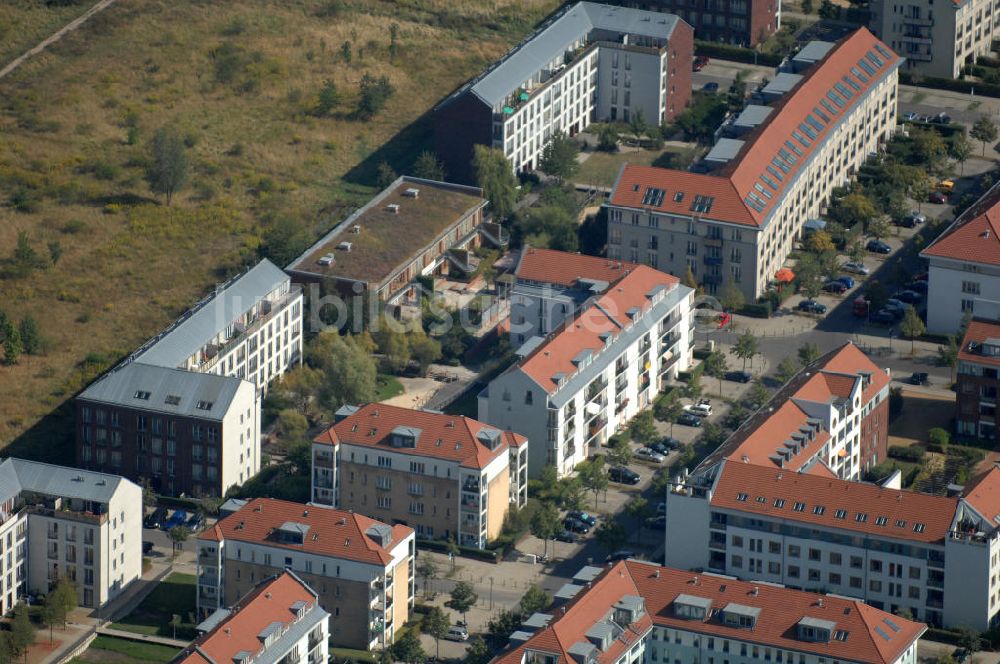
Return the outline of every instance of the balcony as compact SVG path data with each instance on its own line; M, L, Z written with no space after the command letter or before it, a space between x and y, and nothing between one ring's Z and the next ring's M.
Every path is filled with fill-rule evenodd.
M705 256L703 260L704 264L710 266L717 266L722 265L723 261L722 257L709 256ZM705 276L710 276L709 274Z
M36 514L49 517L74 521L90 525L101 524L107 520L107 514L96 514L92 512L80 512L62 509L55 509L37 505L27 507L29 513ZM55 537L55 535L50 535L50 537Z
M715 274L708 274L703 277L704 283L712 285L718 285L722 283L722 276Z
M478 480L466 479L461 487L463 491L478 493L480 492L480 484Z
M706 247L722 247L723 241L721 237L705 237L704 243Z
M203 373L210 372L217 362L223 357L283 311L288 306L301 295L301 288L293 286L287 294L275 302L262 301L262 308L267 310L244 324L235 324L236 334L219 345L209 344L199 352L206 357L197 365L197 370Z
M318 467L325 468L333 468L334 463L334 459L332 455L322 454L316 454L313 459L313 465Z
M607 381L604 379L599 379L588 386L586 394L586 400L589 401L601 394L607 386Z
M333 481L331 476L324 474L317 473L314 477L314 485L316 488L333 489Z

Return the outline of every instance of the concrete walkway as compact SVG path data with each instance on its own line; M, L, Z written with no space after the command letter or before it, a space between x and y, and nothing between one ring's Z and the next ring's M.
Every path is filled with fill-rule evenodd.
M165 637L154 635L141 634L123 630L115 629L105 626L97 627L97 633L103 635L111 636L135 641L152 643L182 649L189 645L190 641Z

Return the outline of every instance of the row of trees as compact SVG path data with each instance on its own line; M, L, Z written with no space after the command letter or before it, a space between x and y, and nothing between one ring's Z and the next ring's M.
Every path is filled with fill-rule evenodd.
M41 353L43 349L43 341L37 321L32 316L24 316L17 325L0 309L0 339L4 352L4 360L6 364L11 365L16 364L22 354L36 355Z

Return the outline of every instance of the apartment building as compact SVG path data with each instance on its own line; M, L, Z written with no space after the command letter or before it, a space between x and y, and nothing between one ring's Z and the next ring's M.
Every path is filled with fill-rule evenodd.
M75 400L77 429L76 456L80 467L119 474L136 481L147 480L156 492L169 495L222 496L230 488L241 484L258 472L260 466L259 423L260 414L256 388L253 383L239 378L150 365L135 360L117 367L83 391Z
M711 172L694 172L624 164L608 202L608 259L643 263L681 277L690 271L709 295L720 293L725 282L735 284L751 302L765 292L800 236L804 222L820 215L833 189L848 182L853 174L895 131L899 57L863 27L835 44L812 43L802 50L825 53L817 60L798 56L785 66L789 84L753 130L741 139L726 139L725 150L714 150Z
M677 478L667 494L666 564L682 568L700 568L745 579L856 597L874 607L895 613L903 611L930 624L954 627L964 625L980 631L996 624L1000 604L1000 532L994 517L1000 516L1000 469L995 467L972 483L960 497L936 496L729 459L703 472Z
M514 273L514 283L510 293L510 338L514 347L518 347L529 339L536 336L544 337L577 311L585 303L634 268L634 264L599 257L526 246L522 248Z
M418 538L454 540L461 546L481 548L500 534L509 505L524 506L527 499L527 439L519 434L500 430L470 418L376 403L359 407L345 406L338 411L334 425L314 439L312 463L312 503L345 509L385 521L412 527Z
M927 628L924 624L895 616L848 598L803 592L770 584L743 582L728 576L683 571L630 559L604 568L585 567L556 594L556 602L549 612L533 614L511 637L509 645L492 660L495 664L550 664L554 662L625 664L674 664L775 662L779 664L823 664L830 661L857 664L917 664L917 641Z
M407 620L414 601L414 529L401 525L389 525L352 512L271 499L261 498L251 501L201 533L198 538L198 577L197 610L202 620L221 608L232 605L261 581L285 570L291 571L317 593L319 604L329 615L330 645L366 650L391 644L394 636Z
M506 431L517 431L529 439L528 462L529 477L538 477L544 465L554 465L559 476L565 476L639 412L647 407L668 381L690 365L693 340L691 310L694 293L675 278L645 266L638 266L597 294L544 338L534 337L520 348L521 359L497 377L478 395L478 419Z
M574 135L596 121L629 121L640 112L646 122L658 125L672 120L690 102L693 35L692 27L673 15L581 1L564 9L487 70L454 93L435 109L435 148L450 177L463 182L474 177L470 166L475 144L502 149L516 173L534 171L550 137L555 133Z
M319 606L318 595L293 572L285 571L261 582L230 608L219 608L199 625L200 636L172 660L172 664L214 664L224 662L236 664L249 664L253 662L278 662L282 664L326 664L328 660L329 613Z
M696 39L753 47L765 41L779 29L781 24L781 4L779 0L708 0L703 3L692 4L678 0L624 0L621 4L632 7L674 14L692 26Z
M421 277L464 275L475 269L468 253L485 242L497 246L506 246L506 232L497 224L483 217L487 203L480 188L402 176L358 210L341 222L288 266L286 271L298 282L319 284L342 297L352 297L367 293L380 302L391 304L413 304L419 301L421 291L415 280ZM345 317L349 309L342 307Z
M860 480L865 472L887 458L889 372L878 368L858 347L848 342L822 356L802 370L779 390L771 400L749 418L721 445L700 464L696 472L712 467L725 459L850 480Z
M122 477L13 458L0 462L0 614L6 614L26 595L46 594L60 578L67 578L77 589L79 607L97 608L118 597L130 583L141 576L142 489Z
M964 65L975 64L977 57L991 55L993 41L999 34L1000 17L991 0L966 0L949 2L943 5L902 3L892 0L873 0L868 7L871 13L869 24L872 31L906 60L905 69L925 75L951 79L960 77Z
M997 426L997 401L1000 390L1000 322L972 319L961 342L957 368L955 426L957 435L984 441L1000 442L1000 430Z
M995 185L983 197L964 212L920 254L929 264L927 327L929 332L937 334L956 334L967 311L977 318L1000 320L1000 225L1000 185Z

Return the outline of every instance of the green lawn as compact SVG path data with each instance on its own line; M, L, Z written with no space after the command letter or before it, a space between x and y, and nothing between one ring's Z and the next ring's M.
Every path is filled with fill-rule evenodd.
M155 644L130 641L126 639L99 635L93 641L88 649L80 656L71 660L71 664L103 664L110 661L119 664L167 664L178 654L178 650L171 647Z
M111 627L140 634L173 636L173 628L170 623L173 615L179 615L184 623L192 623L196 605L196 579L194 575L175 572L166 577L143 601L133 612Z
M401 382L396 377L385 374L380 374L377 378L375 401L383 401L396 396L403 394L405 390Z
M623 163L630 163L640 165L651 165L676 168L686 168L690 162L693 151L689 149L675 148L670 148L663 150L643 150L639 151L610 153L606 152L594 152L582 163L578 175L573 179L578 183L609 187L613 185Z

